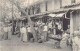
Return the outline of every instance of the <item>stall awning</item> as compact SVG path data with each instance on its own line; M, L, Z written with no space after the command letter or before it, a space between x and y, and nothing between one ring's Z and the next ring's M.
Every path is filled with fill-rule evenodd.
M56 17L56 14L49 14L48 16L52 17Z
M58 18L64 17L62 16L66 13L61 13L57 14L49 14L48 16L56 18L60 17Z
M62 17L66 14L64 13L59 13L61 14L57 14L56 17Z

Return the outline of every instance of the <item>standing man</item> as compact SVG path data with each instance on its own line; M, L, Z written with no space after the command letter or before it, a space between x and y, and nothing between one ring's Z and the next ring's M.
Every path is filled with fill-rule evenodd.
M22 42L22 25L20 28L20 36Z
M48 32L47 34L48 30L48 27L46 23L45 24L43 28L45 28L43 30L44 42L48 40L47 37L48 39Z
M8 30L8 38L10 41L12 34L12 27L9 23Z
M3 31L4 29L4 39L7 40L8 38L8 26L5 25Z
M49 21L48 25L50 33L52 33L52 21Z
M33 40L33 35L31 29L31 27L29 25L27 29L28 32L27 37L28 35L28 40L29 42L32 38Z
M34 28L35 28L35 32L38 40L40 37L39 38L38 26L35 25Z
M27 42L27 32L25 24L22 28L22 33L23 39L22 37L23 41L23 42Z

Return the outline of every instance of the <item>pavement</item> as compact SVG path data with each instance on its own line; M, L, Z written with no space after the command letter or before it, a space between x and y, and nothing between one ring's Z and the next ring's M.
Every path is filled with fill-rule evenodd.
M32 42L34 43L30 42L23 42L19 39L21 38L19 38L15 35L12 35L12 39L10 40L4 40L0 41L0 51L71 51L71 48L69 47L62 49L64 48L56 49L58 48L54 48L54 41L52 41L52 40L44 43L40 43Z

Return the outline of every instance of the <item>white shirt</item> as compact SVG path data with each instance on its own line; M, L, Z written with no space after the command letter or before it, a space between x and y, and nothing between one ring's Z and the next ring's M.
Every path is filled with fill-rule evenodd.
M51 22L48 24L49 28L52 28L52 22Z
M31 32L31 28L29 27L27 28L28 32Z
M38 27L35 27L35 30L38 30Z
M45 24L43 31L48 31L48 28Z
M59 25L58 23L58 29L61 29L62 28L60 23Z
M4 32L8 32L8 27L4 27Z
M74 40L75 44L80 45L80 40L77 36L73 38L75 39Z
M24 27L22 27L21 32L22 33L26 34L26 28Z

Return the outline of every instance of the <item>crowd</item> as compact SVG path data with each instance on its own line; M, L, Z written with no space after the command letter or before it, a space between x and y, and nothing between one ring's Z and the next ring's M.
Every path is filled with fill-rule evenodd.
M35 35L37 38L37 42L43 41L41 42L45 41L44 42L48 40L47 38L48 34L48 28L47 23L37 22L33 25L35 33L37 35ZM27 24L28 25L25 25L21 26L20 30L21 34L21 39L23 42L34 41L33 32L31 26Z
M55 47L58 47L65 48L69 46L74 50L72 51L80 51L80 43L79 45L80 39L80 32L79 34L80 30L74 31L72 35L70 35L70 28L68 25L69 28L65 31L61 30L61 24L57 23L56 24L57 26L56 31L56 35L52 36L54 37L52 38L57 40L56 44L55 42ZM48 41L50 39L49 35L55 33L53 31L53 27L54 23L53 25L52 21L50 21L46 23L45 23L41 21L38 21L33 24L33 25L35 33L36 39L37 37L37 42L40 43ZM21 41L26 42L34 42L34 38L32 28L29 24L28 26L28 22L26 25L22 25L20 28L20 33L19 33ZM0 25L0 40L4 39L5 40L10 40L12 37L12 24L7 24L9 25L4 25L5 26L1 27L2 25ZM60 39L59 40L59 38L60 38Z
M53 24L52 21L49 21L50 22L45 23L41 21L38 21L34 23L34 26L33 27L34 27L34 30L36 35L35 35L37 37L37 42L42 43L42 42L45 42L48 41L50 39L50 35L52 35L53 41L54 39L57 40L57 42L55 42L55 47L59 47L59 48L61 47L64 48L64 46L67 47L68 44L70 44L68 41L68 40L70 38L70 30L68 29L65 31L62 30L62 27L60 23L57 22L56 25ZM21 32L21 41L23 41L23 42L29 42L30 41L32 42L33 41L34 42L34 36L33 35L32 29L31 26L29 26L28 24L26 25L21 26L20 31ZM54 29L56 29L56 34L54 35ZM52 26L55 26L55 27ZM56 27L56 28L55 27Z

